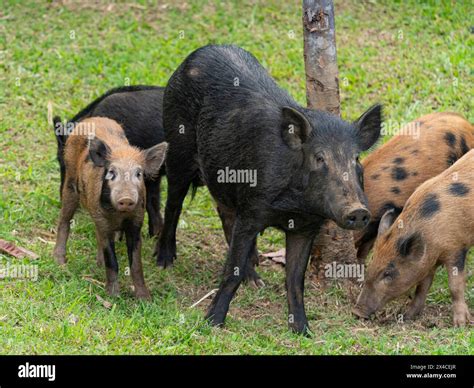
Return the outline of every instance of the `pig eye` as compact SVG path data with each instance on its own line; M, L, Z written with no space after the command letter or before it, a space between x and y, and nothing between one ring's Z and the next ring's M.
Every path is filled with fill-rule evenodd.
M316 154L315 157L316 162L319 164L323 164L325 161L323 156L319 154Z
M383 274L383 278L385 281L389 281L393 280L393 276L391 272L389 271L385 271Z
M109 170L106 175L105 178L107 180L111 180L113 181L116 177L116 175L114 171L113 170Z
M136 177L139 178L143 177L142 176L142 173L139 169L136 173Z

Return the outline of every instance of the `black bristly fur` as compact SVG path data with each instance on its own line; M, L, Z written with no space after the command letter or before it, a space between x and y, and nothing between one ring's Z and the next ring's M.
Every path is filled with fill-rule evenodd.
M116 121L122 126L130 144L143 149L149 148L164 141L164 132L162 122L162 108L164 88L156 86L137 85L131 86L118 87L110 90L92 102L72 118L64 127L69 128L70 123L75 123L94 116L106 117ZM145 178L145 182L147 194L146 208L149 215L149 234L152 235L157 233L161 227L162 221L160 213L160 184L161 176L165 174L164 163L158 178L152 179ZM58 147L57 155L61 173L61 193L64 182L64 169L63 150L67 137L64 133L61 137L55 130ZM55 126L62 121L58 117L54 117Z
M171 264L176 255L176 229L183 201L192 182L199 178L204 182L217 202L234 211L236 215L224 278L207 315L215 325L223 324L230 302L243 277L257 234L270 225L285 230L287 237L287 286L291 328L298 332L307 332L307 325L302 296L304 276L312 240L325 219L330 218L339 223L350 204L359 209L367 204L361 185L361 171L357 168L356 157L360 152L369 148L379 138L381 121L381 105L374 106L353 124L330 114L301 107L284 90L279 87L253 55L238 47L210 45L194 51L176 70L166 87L163 106L163 118L167 141L170 145L167 158L168 194L164 227L158 248L158 265L165 267ZM218 171L227 168L234 170L257 170L257 187L248 184L222 183L217 181ZM323 153L331 164L323 164L317 153ZM293 125L294 132L285 134L287 124ZM344 172L348 172L349 179L343 179Z
M141 225L137 225L131 220L126 219L122 225L122 229L125 234L126 238L127 250L129 261L130 269L133 264L133 255L134 251L138 248L138 246L140 239L140 235Z
M135 85L131 86L118 87L110 90L95 100L73 117L70 121L77 122L89 117L106 117L117 121L123 128L130 144L143 149L149 148L164 141L164 133L162 123L162 108L164 88L156 86Z

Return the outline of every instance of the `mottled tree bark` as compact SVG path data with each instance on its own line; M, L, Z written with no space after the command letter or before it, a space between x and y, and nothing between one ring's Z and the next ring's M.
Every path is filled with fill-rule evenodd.
M335 31L334 8L332 0L303 0L303 9L304 47L304 54L306 78L306 85L307 103L309 108L325 110L340 116L340 103L337 58Z
M334 6L332 0L303 0L304 55L306 78L306 87L307 103L309 108L324 110L340 116L340 104L339 85L335 31ZM353 239L352 232L339 228L333 221L327 221L315 241L313 247L311 259L311 270L316 280L325 285L328 279L325 275L325 267L333 262L348 264L357 263L356 252Z

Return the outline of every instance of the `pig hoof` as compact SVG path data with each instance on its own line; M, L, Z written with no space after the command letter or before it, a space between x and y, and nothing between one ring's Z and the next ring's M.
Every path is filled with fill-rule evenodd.
M173 266L174 259L177 257L173 255L159 255L157 261L157 266L162 268L165 269Z
M253 268L248 270L244 278L244 282L252 287L257 289L259 288L263 288L265 285L264 281L262 280L256 271Z
M119 295L120 291L118 282L113 282L115 283L110 283L106 284L106 291L109 296L111 296L115 297Z
M312 332L311 331L307 322L305 323L301 322L303 323L295 323L290 325L290 327L291 331L297 334L302 335L309 338L313 336Z
M464 306L460 308L455 310L453 318L454 326L457 327L464 327L468 324L473 323L469 310L467 306Z
M149 231L148 229L149 236L150 238L157 237L160 235L163 228L163 222L159 223L161 224L155 225L149 225Z
M403 320L406 321L412 321L414 320L421 314L422 310L423 309L417 308L409 308L403 316Z
M62 265L60 266L66 265L67 261L65 255L66 254L54 254L54 257L58 265Z
M96 258L96 262L98 267L102 267L106 264L105 263L103 255L97 255Z
M206 314L205 318L206 322L207 320L211 326L219 327L223 327L225 319L225 317L219 316L220 315L210 311Z
M148 289L147 288L143 288L141 289L136 289L135 293L135 297L138 299L145 301L151 301L152 299L151 295Z
M457 327L462 327L466 326L466 320L465 316L454 316L454 326Z

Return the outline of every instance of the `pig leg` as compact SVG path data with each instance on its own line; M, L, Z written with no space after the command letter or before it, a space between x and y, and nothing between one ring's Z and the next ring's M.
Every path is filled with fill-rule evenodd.
M149 236L151 237L156 236L160 234L163 227L163 220L160 213L160 190L161 176L154 180L148 179L145 181L146 191L146 208L148 215Z
M261 288L265 286L264 282L256 271L255 268L259 263L257 247L256 248L257 240L256 236L253 241L253 245L251 254L247 264L244 277L244 281L252 286L256 288Z
M244 282L245 282L256 288L263 287L265 284L258 274L255 270L255 268L258 264L258 254L256 246L256 240L255 238L253 245L252 251L250 259L247 263L245 270L244 278ZM223 228L226 240L228 245L230 246L232 236L232 232L236 215L235 211L233 211L225 206L217 202L217 210L222 223Z
M66 168L65 163L63 159L58 157L59 162L60 166L60 199L62 199L64 184L66 172Z
M171 266L176 256L176 231L184 200L195 175L195 171L182 171L178 168L172 171L167 164L168 180L168 194L165 212L165 220L162 232L160 236L159 244L157 244L155 251L155 255L157 255L157 266L165 268Z
M96 260L97 266L102 267L105 265L104 254L103 248L101 249L98 245L97 249ZM96 227L96 240L98 243L100 239L100 235Z
M243 221L237 216L235 220L232 239L229 250L223 278L218 291L211 304L206 317L212 325L219 326L223 324L229 308L229 305L233 297L244 277L245 269L253 248L253 243L259 231L255 225L250 221Z
M411 302L406 312L403 317L406 321L415 319L419 315L420 315L424 308L427 295L432 283L436 269L434 269L418 284L416 289L414 298Z
M118 268L118 262L116 257L115 250L114 234L109 235L109 234L99 232L97 244L99 249L103 251L104 260L106 269L106 291L109 295L114 296L119 296Z
M462 327L471 322L471 315L468 306L465 301L464 290L465 292L465 274L464 267L466 258L467 250L464 250L456 254L454 258L446 263L446 268L448 272L448 281L453 304L453 318L454 326L458 327Z
M56 244L54 250L53 255L58 264L62 265L66 264L66 245L70 230L70 223L79 205L79 197L74 187L69 187L66 184L63 189L61 208L59 222L57 232Z
M288 319L290 329L295 332L301 334L310 335L304 304L304 284L305 274L308 263L314 237L314 235L305 235L288 232L286 234L286 284L289 314Z
M169 120L162 119L164 127L169 128L166 135L166 139L170 146L168 149L165 166L168 183L164 223L162 231L154 253L157 257L157 266L165 268L172 265L176 255L176 231L182 208L182 205L190 186L194 182L197 186L197 179L199 176L199 167L197 163L197 150L196 141L195 124L182 117L177 107L173 102L173 97L167 100L167 105L169 108L169 116L173 118Z
M130 225L126 225L125 232L128 256L132 279L135 289L135 296L140 299L151 300L151 295L145 283L143 273L141 257L141 225L137 225L132 223Z

